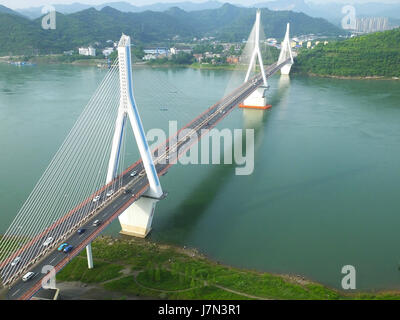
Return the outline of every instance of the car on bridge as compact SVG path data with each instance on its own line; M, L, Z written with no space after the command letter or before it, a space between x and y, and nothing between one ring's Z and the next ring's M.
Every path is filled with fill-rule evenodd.
M67 245L63 250L64 253L66 253L70 252L73 248L73 246L71 245Z
M52 237L48 237L42 245L44 246L48 246L52 241L53 243L54 238Z
M57 250L61 252L62 250L63 252L64 248L68 246L68 243L64 243L60 245Z
M78 229L77 233L80 235L84 233L86 230L87 229L81 228L79 229Z
M137 175L137 171L132 171L134 172L131 172L130 176L133 177Z
M20 262L21 258L22 257L17 256L19 257L17 257L11 262L11 266L15 266L16 265Z
M33 272L29 272L27 273L22 277L22 281L26 282L32 278L34 277L35 273Z
M114 190L111 190L106 193L106 197L110 197L114 192Z
M98 226L101 224L101 220L96 220L93 222L93 226L97 227Z
M95 197L94 197L92 201L94 202L98 202L96 201L100 200L100 195L99 195Z

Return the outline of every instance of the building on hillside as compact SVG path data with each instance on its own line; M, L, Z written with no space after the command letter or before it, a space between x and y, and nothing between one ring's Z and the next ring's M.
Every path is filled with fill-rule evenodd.
M104 49L103 50L102 52L105 57L108 57L112 52L113 54L114 49L113 47L109 47Z
M96 56L96 49L92 47L82 47L78 49L79 55L90 56Z
M157 59L157 56L154 54L145 54L143 58L143 60L147 61L155 59Z
M203 54L193 54L194 57L198 63L201 63L203 60L204 59Z
M144 51L145 55L152 55L156 57L156 58L162 55L167 56L168 56L169 52L168 48L164 47L155 47L151 48L146 48L142 51Z
M309 49L313 46L312 45L311 41L308 41L307 44L307 49Z
M228 56L226 60L228 64L239 64L239 57L235 56Z

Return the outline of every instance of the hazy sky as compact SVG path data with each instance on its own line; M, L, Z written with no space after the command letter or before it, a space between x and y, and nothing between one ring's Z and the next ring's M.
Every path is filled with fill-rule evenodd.
M160 2L166 3L171 2L182 2L187 0L0 0L0 4L8 7L13 9L18 8L23 8L37 6L41 6L47 4L68 4L76 2L87 4L101 4L106 2L125 1L137 6L150 4ZM400 3L400 0L309 0L305 2L313 1L312 2L324 3L329 2L352 3L366 3L371 2L394 3ZM267 2L271 0L218 0L221 2L229 2L234 4L251 5L257 3ZM193 2L205 2L205 0L190 0Z

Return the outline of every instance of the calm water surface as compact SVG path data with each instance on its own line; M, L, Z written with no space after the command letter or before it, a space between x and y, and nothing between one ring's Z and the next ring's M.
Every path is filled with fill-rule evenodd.
M151 239L194 247L216 260L231 265L279 273L299 274L334 287L340 287L342 266L349 264L357 268L357 289L400 289L400 190L400 81L362 81L312 78L292 76L290 80L276 76L270 82L269 101L274 107L266 112L236 110L219 125L219 128L256 128L255 172L249 176L235 176L235 166L196 165L173 167L161 181L170 196L158 204ZM20 68L0 64L0 233L4 232L31 191L106 72L97 68L54 65ZM156 127L167 128L167 119L177 119L181 125L221 98L233 86L241 80L228 71L203 71L188 69L160 69L138 68L134 71L137 100L146 130ZM137 160L137 151L133 141L127 155L129 161ZM106 232L117 235L119 226L117 221ZM168 105L169 111L159 112L163 105Z

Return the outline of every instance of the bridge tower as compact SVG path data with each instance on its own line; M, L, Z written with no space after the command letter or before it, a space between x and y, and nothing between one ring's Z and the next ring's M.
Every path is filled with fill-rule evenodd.
M284 65L281 69L281 74L284 75L289 75L292 66L294 62L291 47L289 32L290 30L290 23L287 23L287 27L285 37L282 43L281 44L281 50L280 55L278 61L278 65L284 62L288 59L290 59L290 63Z
M258 8L256 15L256 19L255 24L253 28L255 30L254 37L254 46L249 66L246 75L244 82L248 82L250 77L251 71L256 65L256 61L257 57L263 81L263 85L256 89L248 98L244 100L243 104L238 105L240 108L257 109L265 110L272 106L267 104L266 93L268 86L267 80L264 67L260 47L259 45L260 39L261 11Z
M120 103L118 111L110 156L106 181L107 184L113 180L116 176L121 155L120 153L123 134L129 119L149 183L149 190L139 199L128 208L118 217L122 228L121 234L145 238L150 231L154 212L157 201L163 194L152 156L134 97L132 81L131 56L131 46L130 37L126 35L122 35L118 45L119 70L120 86ZM89 268L93 268L93 263L90 244L87 249L88 264Z

